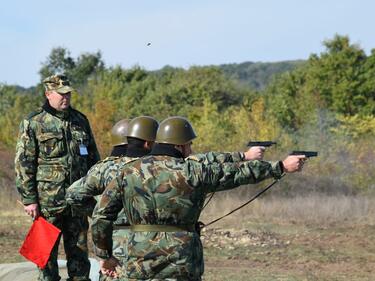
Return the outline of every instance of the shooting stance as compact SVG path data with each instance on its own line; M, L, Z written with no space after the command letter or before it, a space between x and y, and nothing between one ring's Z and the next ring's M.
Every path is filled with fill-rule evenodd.
M189 121L182 117L170 117L162 122L159 127L156 138L156 142L150 154L124 166L121 174L108 185L93 215L92 234L96 255L102 259L102 270L115 277L134 280L164 279L171 278L175 280L200 280L203 273L203 250L198 231L197 224L207 193L231 189L243 184L256 183L268 178L280 178L282 174L296 172L302 168L304 156L288 156L285 160L272 163L258 160L241 162L207 163L197 161L193 158L187 158L192 152L192 142L196 135ZM118 276L115 269L117 261L113 258L112 247L112 234L113 223L123 208L129 220L131 233L128 242L125 246L128 254L125 276Z

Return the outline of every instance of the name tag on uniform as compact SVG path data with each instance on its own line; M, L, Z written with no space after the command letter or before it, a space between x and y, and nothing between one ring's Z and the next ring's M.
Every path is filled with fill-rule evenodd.
M88 155L88 151L86 146L84 144L80 144L79 147L79 151L81 156L83 156Z

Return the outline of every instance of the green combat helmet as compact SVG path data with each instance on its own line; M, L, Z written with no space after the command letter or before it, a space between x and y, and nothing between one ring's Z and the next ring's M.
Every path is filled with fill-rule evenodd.
M126 138L128 131L129 119L123 119L119 121L118 121L113 127L111 131L111 136L112 146L123 145L127 144L127 136Z
M161 122L157 133L156 140L157 143L161 143L179 145L183 145L188 143L197 137L190 123L186 118L178 116L174 116L166 119Z
M131 137L139 139L146 141L155 141L156 133L159 125L157 121L152 117L148 116L141 116L133 119L129 122L128 128L127 137Z
M60 94L65 94L76 91L71 86L70 82L66 76L61 74L56 74L58 75L53 75L46 78L43 81L44 86L46 91L55 91Z

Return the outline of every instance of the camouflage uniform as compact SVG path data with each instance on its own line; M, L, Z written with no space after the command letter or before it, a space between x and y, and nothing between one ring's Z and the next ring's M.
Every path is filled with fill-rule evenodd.
M61 229L64 241L64 247L68 262L68 272L71 280L88 280L90 265L87 252L87 235L88 223L86 217L73 217L65 199L65 191L72 183L86 174L90 167L99 160L99 154L87 118L81 113L71 108L65 111L57 111L46 101L44 105L21 122L19 135L16 148L15 166L16 170L16 185L24 205L38 204L43 217ZM58 243L56 243L46 268L40 272L39 280L59 280L57 257ZM53 77L59 82L59 76ZM71 88L63 84L63 88Z
M105 159L95 164L89 171L86 176L75 182L66 190L66 198L67 202L71 207L74 213L82 213L91 216L93 209L96 204L96 200L92 197L102 194L106 187L122 170L125 165L137 159L133 157L122 157L110 156ZM114 223L113 238L113 255L120 261L123 266L126 262L126 253L129 230L121 229L122 226L128 226L129 224L123 210L121 210ZM198 154L188 157L191 159L205 163L218 162L234 162L243 160L243 154L238 152L234 153L215 153L212 152L204 154ZM101 276L101 280L106 280L106 276ZM124 271L125 267L121 270Z
M119 173L124 165L139 158L127 157L120 157L110 156L99 162L90 169L86 176L75 182L67 189L66 198L74 213L83 213L91 216L93 210L96 204L95 196L102 194L106 187ZM126 216L122 210L118 215L117 220L113 223L117 229L113 231L113 255L120 260L124 264L126 255L125 251L126 247L123 247L127 241L129 231L124 229L120 229L121 226L129 225ZM105 279L105 276L101 276L101 280Z
M97 256L107 259L112 255L112 242L111 238L112 222L116 220L118 213L123 207L131 225L132 232L127 245L127 263L126 275L121 277L120 280L171 280L200 280L204 270L202 245L198 234L195 229L207 193L230 189L243 184L254 183L270 177L279 178L283 172L280 162L273 163L261 161L227 163L210 162L204 157L191 157L183 159L181 153L174 149L159 154L154 151L151 156L147 156L126 165L120 175L108 185L93 215L92 234Z
M120 169L129 162L150 153L150 147L155 138L158 126L158 122L153 117L147 116L140 116L131 120L123 119L116 123L112 129L112 142L114 146L110 157L98 163L88 172L87 176L76 182L67 190L67 200L74 210L86 211L91 215L95 195L101 194L104 190L107 184L117 176ZM121 264L125 263L126 252L123 250L127 248L122 245L127 244L129 230L123 228L129 225L125 215L121 211L115 223L116 230L113 231L113 252L115 257L119 260ZM113 279L100 273L100 280L111 280ZM122 272L125 267L121 267Z
M189 159L206 164L215 163L237 162L244 161L245 155L244 157L244 153L240 152L220 153L222 152L210 152L206 153L201 153L188 156L186 159Z

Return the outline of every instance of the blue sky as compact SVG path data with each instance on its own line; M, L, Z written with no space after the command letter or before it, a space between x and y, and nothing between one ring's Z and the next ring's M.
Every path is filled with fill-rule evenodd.
M127 68L137 64L147 69L158 69L166 65L185 67L196 65L231 63L239 63L247 61L266 62L300 59L306 59L312 53L323 52L322 41L333 38L334 34L348 35L353 43L358 43L368 54L375 45L375 18L373 14L375 10L375 1L333 0L297 1L299 0L265 0L261 1L249 0L214 1L194 0L186 1L104 0L66 0L60 2L36 0L30 1L13 0L2 3L0 11L0 83L15 84L27 87L36 84L40 79L38 71L53 47L61 46L69 49L74 58L84 52L95 52L100 50L107 66L120 65Z

